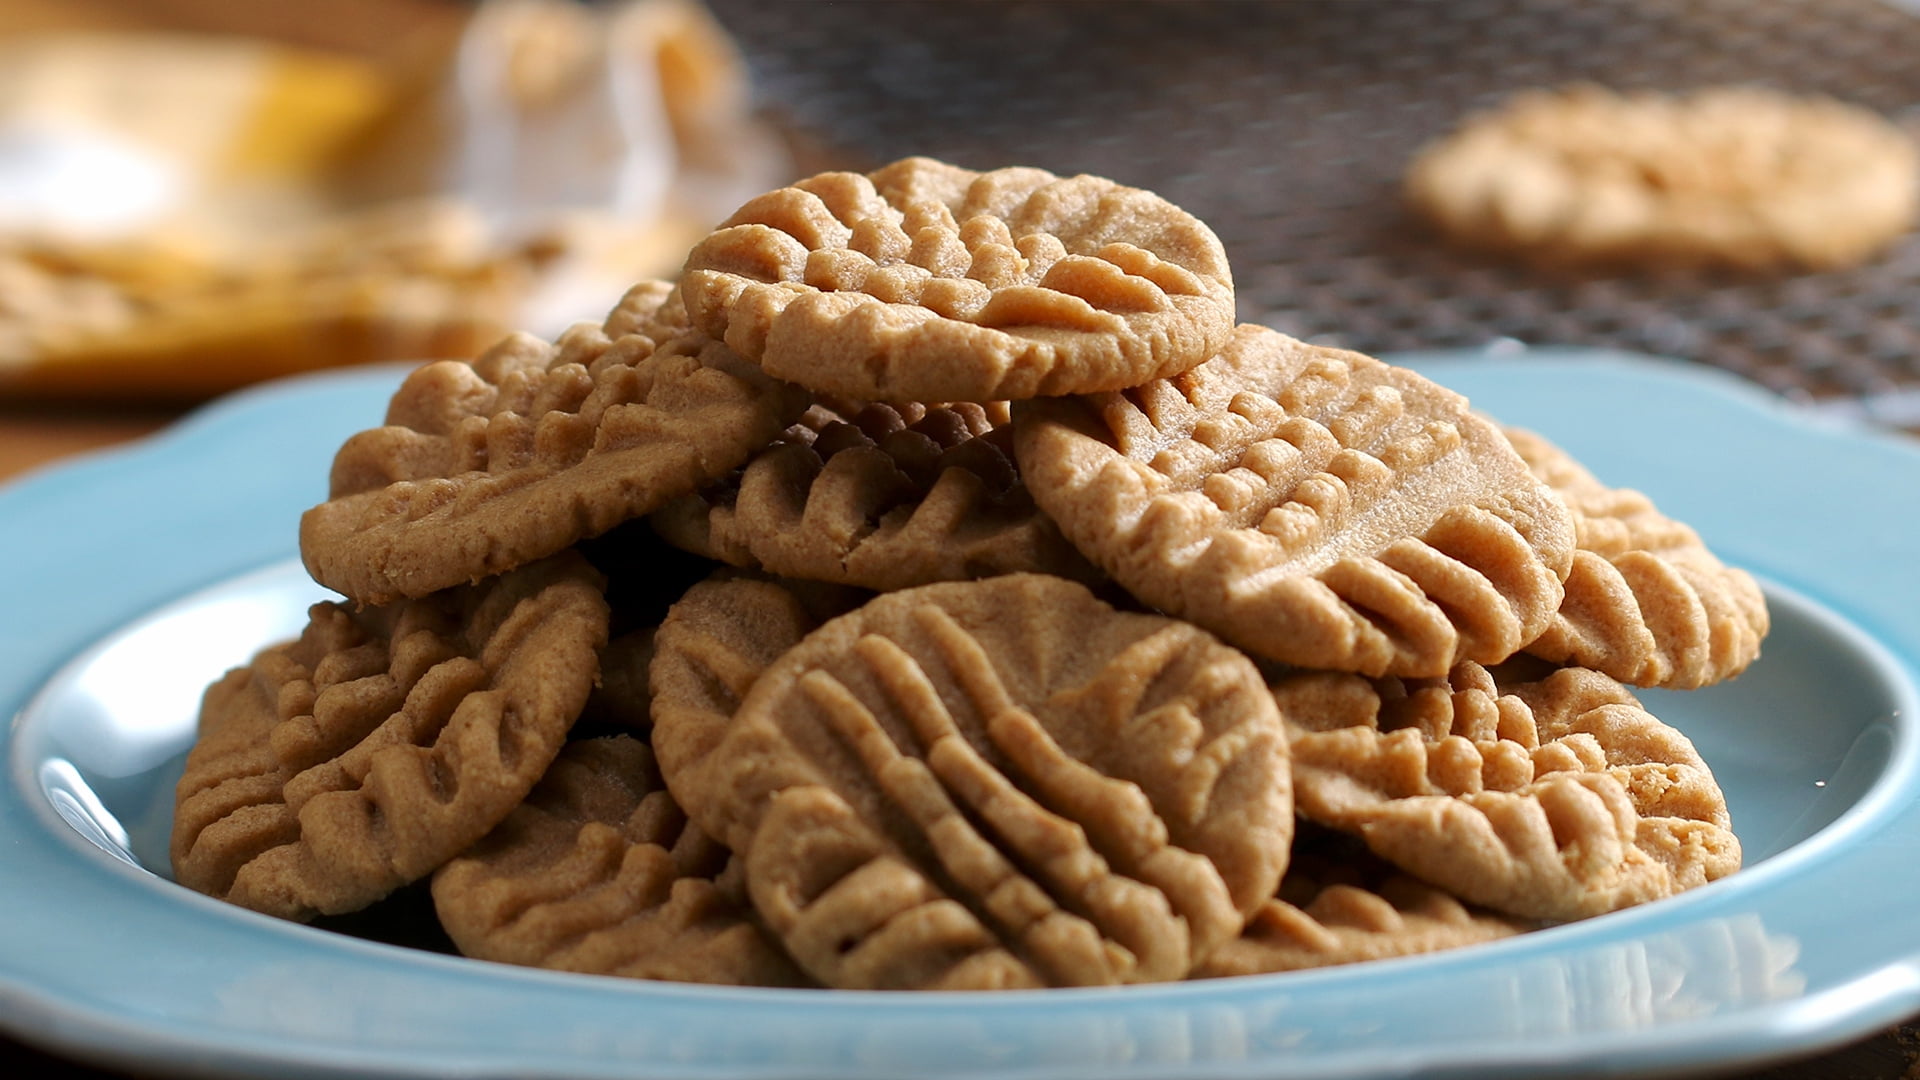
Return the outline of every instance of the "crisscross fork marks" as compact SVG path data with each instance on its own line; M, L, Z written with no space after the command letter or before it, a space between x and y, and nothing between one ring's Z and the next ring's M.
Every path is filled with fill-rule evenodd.
M1129 873L1163 891L1188 925L1202 954L1265 897L1287 862L1277 823L1249 806L1285 818L1291 800L1285 741L1280 725L1261 722L1268 702L1245 681L1241 657L1182 624L1170 624L1130 644L1079 688L1056 693L1046 709L1092 720L1071 750L1064 750L1030 713L1006 703L989 712L988 736L1044 802L1086 825L1096 845ZM946 619L936 633L960 676L991 669L978 643ZM973 690L978 700L1005 702L1003 689L982 684ZM1201 714L1230 718L1210 735ZM1248 797L1248 789L1267 792L1280 802Z
M1051 983L1107 983L1183 976L1187 963L1184 935L1169 917L1154 936L1125 923L1130 906L1148 902L1144 886L1115 877L1076 824L1046 812L978 757L914 663L889 642L869 636L858 647L923 737L924 759L904 754L865 705L830 674L815 670L802 679L802 689L863 764L872 781L922 837L939 868L932 870L937 889L969 907ZM1086 905L1086 915L1061 907L1060 895L1074 896ZM1176 947L1174 957L1155 956L1155 945ZM1012 857L995 846L995 839L1013 849Z
M1019 403L1016 454L1033 498L1080 550L1143 601L1203 626L1252 653L1289 664L1370 674L1441 675L1459 659L1503 661L1544 630L1560 605L1573 554L1573 530L1566 508L1530 472L1494 427L1468 412L1464 399L1409 372L1360 355L1312 347L1260 327L1242 326L1224 351L1198 369L1125 392Z
M1231 328L1232 284L1224 250L1204 225L1156 196L1095 177L1059 178L1038 169L1010 169L980 174L923 159L907 159L872 174L826 173L750 201L689 254L681 287L693 323L784 379L870 401L986 401L1122 387L1189 368L1219 349Z
M1634 685L1690 689L1735 676L1756 658L1770 622L1764 598L1751 575L1721 562L1690 527L1665 516L1640 491L1608 488L1567 453L1535 433L1508 427L1503 432L1534 474L1561 495L1573 513L1578 547L1561 604L1551 624L1527 648L1528 652L1554 662L1595 669Z
M185 783L174 841L182 881L246 906L293 919L352 911L429 872L498 823L539 779L586 700L609 619L599 577L583 559L570 554L472 588L358 614L339 604L315 605L307 633L292 647L267 651L255 664L251 691L237 700L209 697L206 723L273 754L276 768L248 790L261 799L253 807L226 802L233 828L189 838L181 831L205 820ZM220 869L202 872L201 846ZM257 841L268 834L279 842L264 848Z
M665 791L645 744L629 736L570 743L527 799L493 833L436 872L432 891L441 922L465 955L503 962L597 974L753 985L796 985L805 981L715 880L730 856L693 826Z
M816 406L805 421L722 483L673 501L650 517L655 529L677 546L736 565L786 575L886 590L1013 572L1047 572L1089 581L1098 574L1034 505L1017 475L1004 415L997 426L981 406L962 404L901 409L871 404L842 416Z
M852 608L866 595L832 586L777 581L725 569L692 587L669 611L655 635L655 652L648 676L653 699L651 744L664 778L677 801L713 838L741 842L735 831L745 807L732 805L720 795L729 782L708 770L726 767L711 761L749 689L769 666L828 617Z
M472 363L445 362L418 369L396 394L387 425L351 437L336 456L329 499L301 517L301 557L317 580L362 603L386 603L400 597L418 597L510 570L606 532L728 473L797 418L808 404L803 390L775 381L716 341L690 330L658 342L639 333L612 340L599 328L582 324L551 345L519 336Z
M1346 846L1326 843L1317 830L1296 838L1297 851L1278 893L1255 912L1242 935L1221 948L1195 973L1196 977L1216 977L1290 971L1431 952L1495 940L1533 929L1537 923L1470 907L1450 893L1406 875L1364 851L1340 850Z
M889 303L926 304L955 319L979 315L994 290L1037 285L1078 296L1111 296L1110 305L1123 310L1154 310L1166 306L1161 294L1202 295L1209 290L1196 274L1139 245L1100 239L1127 232L1125 217L1141 213L1141 195L1092 176L1062 180L1039 169L1003 169L983 176L921 160L898 163L868 178L846 173L828 173L758 197L736 212L700 253L706 268L724 269L764 282L796 280L826 292L861 291ZM1057 234L1063 230L1082 253L1075 255ZM933 183L925 182L933 172L946 172Z
M1447 681L1383 682L1369 692L1358 678L1310 674L1279 683L1275 691L1290 725L1298 805L1304 816L1365 837L1369 846L1404 869L1474 902L1528 918L1578 918L1668 895L1730 873L1740 864L1738 842L1728 829L1724 797L1689 742L1643 710L1625 689L1599 673L1574 669L1502 690L1479 665L1462 664Z

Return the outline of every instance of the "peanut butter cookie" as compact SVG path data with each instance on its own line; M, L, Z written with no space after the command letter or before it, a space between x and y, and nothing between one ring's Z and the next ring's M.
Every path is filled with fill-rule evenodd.
M427 874L486 834L519 804L553 760L592 689L609 619L598 573L570 552L480 584L379 608L320 602L299 640L264 651L214 684L204 697L199 735L177 789L171 846L173 868L179 883L250 908L294 920L355 910Z
M718 836L723 819L701 813L712 801L702 786L700 768L725 735L737 708L761 673L822 623L857 606L871 595L857 590L795 581L770 580L760 575L723 570L689 589L670 609L653 638L654 651L649 672L653 725L651 744L669 790L696 818L716 827L709 834Z
M1202 222L1155 195L1092 176L1061 178L1039 169L1014 168L978 173L924 158L907 158L871 174L825 173L752 200L690 252L681 287L692 322L779 377L864 402L990 401L1121 388L1191 368L1224 345L1233 325L1234 289L1223 246Z
M431 891L441 923L464 956L574 972L689 982L771 986L804 985L805 979L753 923L746 908L718 882L731 856L690 824L664 788L646 744L628 735L571 742L523 804L482 841L435 872Z
M1441 675L1462 658L1497 663L1541 635L1559 607L1573 549L1573 528L1566 506L1532 475L1495 426L1469 412L1465 399L1413 373L1355 353L1311 346L1262 327L1241 326L1224 352L1196 370L1118 393L1020 403L1016 411L1017 460L1035 500L1082 552L1145 603L1209 629L1249 652L1286 663L1370 674Z
M1770 621L1764 597L1751 575L1721 562L1689 527L1665 516L1640 491L1608 488L1565 452L1534 433L1508 427L1504 433L1535 475L1561 495L1574 515L1577 547L1561 607L1545 632L1525 649L1529 653L1557 663L1590 668L1636 686L1692 689L1738 675L1757 657Z
M1283 732L1256 670L1247 658L1186 623L1110 609L1077 583L1024 573L885 594L815 630L760 675L688 787L702 794L688 811L741 856L753 905L801 967L831 987L952 989L1135 982L1181 978L1242 926L1244 915L1271 896L1284 868L1292 821Z
M648 331L670 332L674 318L646 305L671 295L655 290L631 295L609 322L617 330L633 330L615 339L602 327L579 323L551 345L524 334L513 335L472 362L437 362L413 371L390 402L386 425L351 437L335 456L328 501L308 511L301 520L300 543L305 565L317 581L358 601L378 604L476 580L560 551L725 475L794 421L808 405L803 390L773 381L723 345L692 332L657 340Z
M1537 680L1500 685L1484 667L1466 662L1442 680L1370 680L1332 673L1297 673L1276 681L1274 694L1289 730L1298 810L1304 817L1363 838L1372 850L1406 871L1469 902L1521 917L1556 920L1581 918L1667 896L1736 871L1741 855L1720 789L1687 738L1649 714L1620 683L1596 672L1569 667Z
M1091 580L1099 575L1033 504L1014 466L1006 411L974 405L871 405L839 412L817 405L778 441L755 455L739 474L702 492L676 500L651 516L657 532L689 551L774 574L886 590L1028 570Z
M1241 936L1221 947L1195 973L1195 977L1218 977L1291 971L1420 954L1496 940L1530 930L1532 923L1467 906L1445 891L1401 873L1364 850L1354 851L1326 830L1306 824L1297 831L1289 867L1277 895L1254 912Z

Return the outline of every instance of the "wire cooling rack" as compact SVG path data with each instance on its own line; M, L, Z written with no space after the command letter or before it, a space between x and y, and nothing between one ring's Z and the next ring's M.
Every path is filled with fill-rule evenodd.
M883 2L779 4L711 0L749 59L763 106L820 167L868 168L914 153L982 169L1017 164L1098 174L1157 191L1206 220L1224 240L1234 267L1240 315L1310 340L1372 352L1481 345L1491 341L1608 346L1679 357L1732 370L1788 396L1920 429L1920 232L1856 270L1762 277L1696 272L1550 274L1448 249L1402 209L1399 180L1412 154L1463 118L1519 89L1587 80L1616 88L1678 90L1730 82L1822 93L1872 108L1920 133L1920 18L1878 0L1516 0L1101 3Z

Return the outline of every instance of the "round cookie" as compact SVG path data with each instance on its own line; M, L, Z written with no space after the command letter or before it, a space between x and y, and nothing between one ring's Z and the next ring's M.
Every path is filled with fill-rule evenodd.
M1413 373L1355 353L1311 346L1262 327L1244 325L1223 352L1194 371L1119 393L1019 403L1016 409L1016 455L1032 497L1080 550L1142 601L1208 629L1249 652L1284 663L1377 675L1442 675L1460 659L1498 663L1540 635L1559 607L1573 551L1573 528L1566 506L1537 480L1494 425L1471 413L1464 398Z
M1309 825L1297 830L1292 855L1277 895L1255 911L1242 935L1219 948L1193 975L1200 978L1276 973L1415 955L1498 940L1534 928L1526 921L1465 906L1448 892L1398 872L1379 858L1338 843L1338 835Z
M662 785L651 754L640 739L621 735L570 743L531 793L492 833L433 874L432 896L441 924L464 956L588 974L749 986L799 986L806 980L756 926L741 901L719 883L730 854L691 825Z
M690 252L681 285L691 322L777 375L820 391L864 401L990 401L1121 388L1193 367L1225 344L1235 314L1232 278L1223 246L1202 222L1155 195L1092 176L1061 178L1037 168L1011 168L979 173L924 158L907 158L870 174L824 173L750 201Z
M199 734L177 788L171 845L173 872L181 884L249 908L295 920L356 910L427 874L487 833L520 803L554 758L595 684L597 652L606 641L608 614L598 573L569 552L483 583L376 609L329 602L315 604L300 639L264 651L211 686L203 700Z
M473 581L566 549L724 475L791 424L808 405L804 391L768 378L722 344L690 331L656 339L675 330L670 294L656 287L637 287L608 320L617 338L604 327L577 324L552 345L517 333L471 362L442 361L412 372L392 398L384 426L353 435L335 455L328 500L303 514L299 531L303 561L317 581L363 603L383 603Z
M1836 268L1861 262L1913 226L1920 157L1910 136L1872 111L1831 100L1748 87L1713 87L1682 95L1614 92L1587 84L1558 90L1524 92L1422 151L1408 170L1405 190L1411 206L1453 241L1552 263L1718 264L1747 269Z
M1692 529L1665 516L1640 491L1608 488L1565 452L1538 435L1509 427L1503 432L1534 474L1561 496L1573 514L1577 546L1560 608L1544 633L1524 651L1555 663L1590 668L1635 686L1691 689L1736 676L1756 658L1771 623L1763 594L1751 575L1720 562Z
M699 769L723 738L737 708L761 673L824 621L847 612L869 597L862 591L804 582L772 580L756 574L722 570L690 588L670 609L655 634L648 676L653 727L650 741L667 786L683 808L708 804Z
M1272 894L1284 869L1292 819L1283 732L1259 674L1248 659L1192 626L1162 617L1114 611L1072 581L1021 574L887 593L813 631L760 674L712 749L687 779L688 813L740 856L755 909L801 967L830 987L946 989L1099 984L1178 979L1241 929L1244 916Z
M1443 680L1373 681L1338 673L1296 673L1278 679L1272 689L1290 734L1296 804L1302 817L1362 838L1375 854L1462 900L1521 917L1551 920L1580 919L1671 895L1737 871L1742 857L1721 790L1687 738L1648 713L1620 683L1593 671L1569 667L1535 680L1499 682L1480 665L1465 663Z
M680 547L734 564L795 578L832 582L884 591L1011 572L1042 572L1088 580L1099 575L1033 504L1012 461L1011 433L1003 405L994 411L975 404L894 406L874 404L838 412L817 405L779 441L755 454L741 471L721 484L671 502L650 519L656 531Z

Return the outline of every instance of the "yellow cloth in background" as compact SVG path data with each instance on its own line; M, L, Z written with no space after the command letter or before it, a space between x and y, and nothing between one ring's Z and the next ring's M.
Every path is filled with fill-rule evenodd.
M603 11L560 0L496 0L480 8L431 70L391 72L370 61L241 39L160 34L46 34L0 40L0 162L29 175L1 175L0 284L0 393L197 399L255 380L336 364L472 356L512 328L552 335L567 321L600 317L631 281L675 273L686 249L730 207L697 198L720 190L735 201L783 181L784 159L748 116L745 70L720 27L692 0L644 0ZM574 142L538 141L540 132L566 126L603 135L595 159L566 160ZM596 183L601 169L653 178L638 200ZM653 126L609 131L600 117L635 113ZM617 83L633 98L612 110L606 97ZM575 181L550 191L539 185L549 175Z

